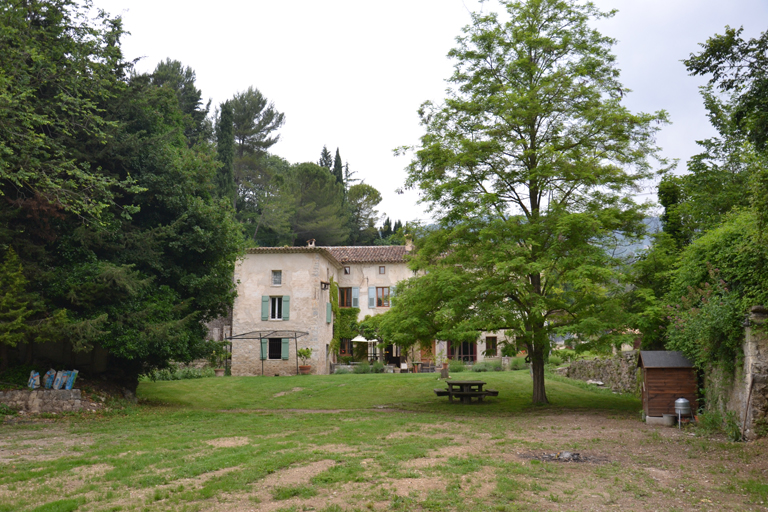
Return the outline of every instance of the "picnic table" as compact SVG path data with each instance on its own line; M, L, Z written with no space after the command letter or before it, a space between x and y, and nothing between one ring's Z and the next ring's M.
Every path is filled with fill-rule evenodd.
M498 391L488 389L484 390L483 389L487 382L475 380L446 380L448 387L446 390L436 389L433 391L439 396L448 396L451 403L454 398L459 398L462 403L470 403L473 398L477 398L481 402L485 396L498 396Z

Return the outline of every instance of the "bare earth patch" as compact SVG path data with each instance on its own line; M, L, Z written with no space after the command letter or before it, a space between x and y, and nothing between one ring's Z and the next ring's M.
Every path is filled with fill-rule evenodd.
M288 394L302 391L304 388L299 387L295 387L290 390L276 393L272 396L275 398L287 395Z
M250 443L248 437L230 437L228 438L222 438L211 440L206 441L206 444L218 448L233 447L244 446Z

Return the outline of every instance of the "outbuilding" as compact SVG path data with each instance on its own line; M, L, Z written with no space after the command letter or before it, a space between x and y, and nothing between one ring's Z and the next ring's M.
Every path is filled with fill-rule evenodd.
M646 417L661 417L665 414L675 414L675 400L679 398L686 398L690 403L692 412L697 410L697 375L692 363L680 351L640 351L638 365L642 370L642 399L643 407Z

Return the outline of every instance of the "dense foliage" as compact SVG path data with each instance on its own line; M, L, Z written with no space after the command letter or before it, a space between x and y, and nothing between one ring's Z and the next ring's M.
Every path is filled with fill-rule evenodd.
M204 321L226 313L234 298L232 279L235 258L241 250L242 237L227 200L218 198L214 184L218 165L213 147L208 143L193 72L169 61L151 75L136 75L120 53L121 22L102 13L89 20L90 5L64 0L55 2L14 2L0 10L0 32L4 47L0 61L2 108L8 108L9 123L1 123L0 147L5 155L0 176L0 248L9 262L14 251L20 256L28 294L35 298L35 312L29 317L24 341L31 342L41 337L65 343L75 352L99 346L110 351L111 375L133 389L140 373L167 366L169 360L186 361L206 353ZM13 264L4 266L2 280L14 277Z
M401 319L396 329L405 335L416 330L418 338L432 334L452 342L475 339L479 330L507 330L532 357L535 403L547 402L544 386L544 363L553 333L569 331L595 343L608 343L628 321L617 298L622 290L617 270L621 262L606 249L614 245L619 234L628 239L641 235L644 212L629 197L639 180L650 176L649 156L655 155L654 135L665 114L632 114L621 104L625 92L610 50L614 41L591 28L591 20L611 16L590 5L568 0L501 1L506 14L475 14L450 55L456 62L448 96L442 105L423 104L420 113L425 131L410 168L407 185L419 188L441 227L419 242L412 268L430 271L428 275L400 289L391 313ZM424 319L415 327L405 311L414 304L423 302ZM409 304L398 316L399 304Z

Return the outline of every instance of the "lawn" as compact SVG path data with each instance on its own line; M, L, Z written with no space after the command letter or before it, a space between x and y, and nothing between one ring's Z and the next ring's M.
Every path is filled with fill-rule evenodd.
M55 419L15 419L0 426L0 511L235 510L294 511L415 510L438 511L570 510L687 510L692 509L763 510L768 491L765 481L767 446L761 442L747 444L697 437L691 432L647 426L639 421L638 400L554 377L546 382L552 405L530 407L530 378L525 371L462 375L482 378L501 395L482 404L451 404L431 391L443 385L431 374L227 378L148 383L139 386L140 405L101 415L77 414ZM580 453L585 463L548 462L547 456L564 450Z

